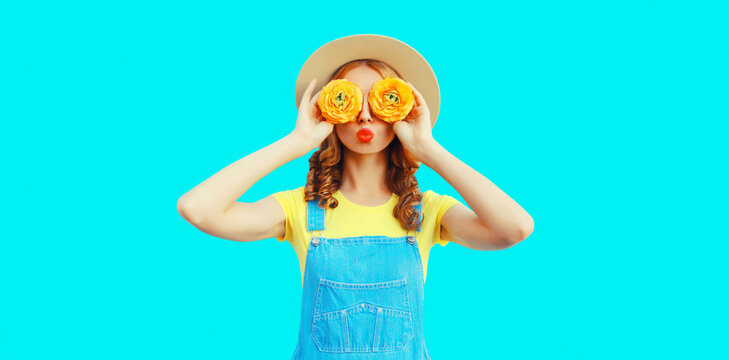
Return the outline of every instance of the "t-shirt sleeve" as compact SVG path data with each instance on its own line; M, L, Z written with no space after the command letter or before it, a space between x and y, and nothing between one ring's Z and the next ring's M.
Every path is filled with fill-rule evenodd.
M441 237L441 221L443 216L451 207L461 202L455 198L448 195L444 195L434 194L434 198L432 200L434 203L433 209L435 209L436 217L433 240L433 244L439 244L444 247L450 241L445 240Z
M275 237L280 242L286 241L291 242L293 236L292 224L294 223L294 219L297 207L296 204L296 196L297 190L295 189L293 190L288 190L277 192L271 195L275 199L277 200L284 212L286 217L285 231L285 235L282 237Z

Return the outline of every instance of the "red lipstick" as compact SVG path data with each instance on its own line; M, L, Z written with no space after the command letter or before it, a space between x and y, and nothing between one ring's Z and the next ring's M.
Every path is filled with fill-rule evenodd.
M361 142L368 142L372 139L374 135L372 131L368 128L362 128L364 129L360 129L357 133L357 136Z

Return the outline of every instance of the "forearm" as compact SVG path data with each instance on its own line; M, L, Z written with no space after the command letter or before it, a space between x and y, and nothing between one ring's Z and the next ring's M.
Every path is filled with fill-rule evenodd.
M186 216L197 221L207 218L221 215L228 209L255 183L279 167L293 160L306 154L309 150L307 145L295 134L291 133L277 141L246 156L225 167L183 195L178 202L178 207L181 212L185 212Z
M517 203L484 176L451 154L434 140L428 148L427 154L424 158L423 163L435 171L455 188L487 228L493 232L503 234L508 238L516 238L523 237L531 232L533 221L530 215Z

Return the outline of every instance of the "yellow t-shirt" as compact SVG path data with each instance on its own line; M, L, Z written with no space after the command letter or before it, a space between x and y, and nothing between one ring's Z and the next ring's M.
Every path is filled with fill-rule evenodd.
M338 189L333 195L339 203L336 209L327 208L325 214L326 229L322 232L322 236L336 238L357 236L378 235L397 237L407 234L392 213L394 207L400 198L395 194L384 204L372 207L355 204L344 197ZM304 186L295 189L278 192L271 195L279 202L286 215L286 231L283 238L277 237L280 242L287 241L291 243L299 259L302 281L305 273L306 256L310 240L312 236L307 229L307 205L304 199ZM423 213L423 219L421 231L417 233L416 238L422 259L424 278L424 282L427 275L427 268L429 251L435 243L445 246L449 241L441 239L440 231L442 218L446 211L460 201L450 196L437 194L430 189L423 193L422 209Z

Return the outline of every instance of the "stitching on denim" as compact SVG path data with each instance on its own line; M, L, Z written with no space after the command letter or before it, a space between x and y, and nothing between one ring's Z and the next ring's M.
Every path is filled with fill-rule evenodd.
M411 301L410 300L410 291L408 286L406 286L406 294L408 306L409 310L410 308L409 316L406 320L406 325L408 328L408 333L411 335L404 341L403 345L403 349L406 345L414 335L413 326L412 305ZM407 278L404 279L407 280Z
M310 272L310 267L311 259L313 256L312 251L313 253L312 246L308 246L307 249L306 254L306 258L304 272L302 284L302 289L305 289L305 285L308 273Z
M402 286L403 284L407 285L406 278L373 283L347 283L334 281L322 278L320 277L319 286L325 285L334 288L362 289L366 289L385 288L391 287Z
M408 236L404 236L392 237L380 235L369 235L365 236L359 236L349 237L333 238L321 237L320 239L322 243L326 242L326 243L334 245L353 245L365 243L376 243L380 244L385 243L399 243L403 241L407 241Z
M419 249L419 245L414 247L415 255L415 260L418 265L419 271L420 272L423 286L424 287L425 278L424 267L421 254ZM416 241L416 245L418 242L417 237L415 239ZM424 300L424 295L423 298Z
M315 199L307 201L307 228L309 231L316 230L325 230L325 223L324 218L326 209L320 208L318 204L318 199Z
M406 338L403 343L401 348L404 348L408 343L414 336L414 332L412 328L412 326L411 325L408 331L409 337Z
M319 347L320 351L324 352L335 353L343 353L366 352L374 352L397 351L401 351L405 346L396 345L395 346L391 346L373 349L372 350L369 346L365 347L352 347L345 349L338 348L332 347Z
M414 337L412 319L413 318L407 278L374 283L346 283L320 278L315 301L315 310L312 319L312 329L310 336L316 344L317 348L321 351L339 353L364 352L377 352L397 350L402 350L409 341ZM382 307L363 301L343 309L321 313L321 298L324 285L334 288L357 289L378 289L394 287L402 287L404 290L402 299L405 303L408 310L404 310ZM348 319L348 315L356 312L367 312L376 315L372 346L367 345L363 347L351 346L350 332ZM346 328L343 327L344 339L344 344L340 346L322 346L314 335L314 330L320 322L339 318L340 324L346 324ZM380 347L376 346L379 335L382 334L383 316L392 316L402 319L404 328L402 332L394 338L387 338L391 341L395 341L394 345ZM379 323L380 329L376 329Z
M344 339L343 344L344 350L348 348L350 344L349 334L349 330L347 313L346 311L342 311L342 324L344 332L343 333L343 337Z
M309 231L313 230L313 222L312 224L313 215L312 202L311 200L307 202L307 228Z
M324 348L322 348L314 336L314 329L312 325L312 331L310 332L310 336L312 339L312 340L320 351L324 351Z
M314 314L318 314L319 313L320 299L320 294L322 286L322 282L320 278L315 301L315 305Z
M364 302L361 302L354 305L341 309L325 312L320 312L313 315L312 320L316 320L331 319L339 316L344 313L349 314L365 312L373 314L377 314L377 310L381 310L382 313L399 318L407 319L412 316L411 312L407 310L403 310L387 307L378 306ZM366 306L362 306L363 303Z
M362 347L351 347L344 349L340 347L320 347L317 343L317 347L323 352L338 353L367 352L373 352L396 351L400 351L404 348L407 343L403 343L403 345L398 344L398 345L384 347L378 348L372 348L368 346ZM413 337L411 336L408 340Z
M320 208L318 204L318 200L317 199L316 210L316 221L317 229L322 231L325 227L325 218L326 209Z
M378 310L376 313L373 338L372 345L373 352L377 347L377 343L378 337L380 330L378 327L379 324L381 327L381 321L382 311Z
M380 320L380 329L379 333L377 328L378 320L376 317L376 324L373 336L373 346L352 347L350 335L348 318L345 311L335 311L336 314L343 331L344 336L343 340L344 346L322 346L314 335L314 327L324 319L316 319L317 321L313 322L310 336L320 351L347 353L348 352L374 352L396 350L400 350L404 348L408 341L414 337L412 329L412 324L407 321L407 318L404 318L405 332L400 334L407 336L404 339L396 338L395 345L380 347L376 347L374 343L381 332L382 325ZM377 316L384 316L384 312L378 314L382 314Z
M406 299L408 306L409 312L411 315L412 311L412 308L410 300L409 289L409 288L407 285L407 278L406 278L402 280L406 281L405 282L405 291Z
M316 224L317 228L322 229L324 229L324 217L326 213L326 209L321 209L320 207L318 212L317 210L316 217Z

